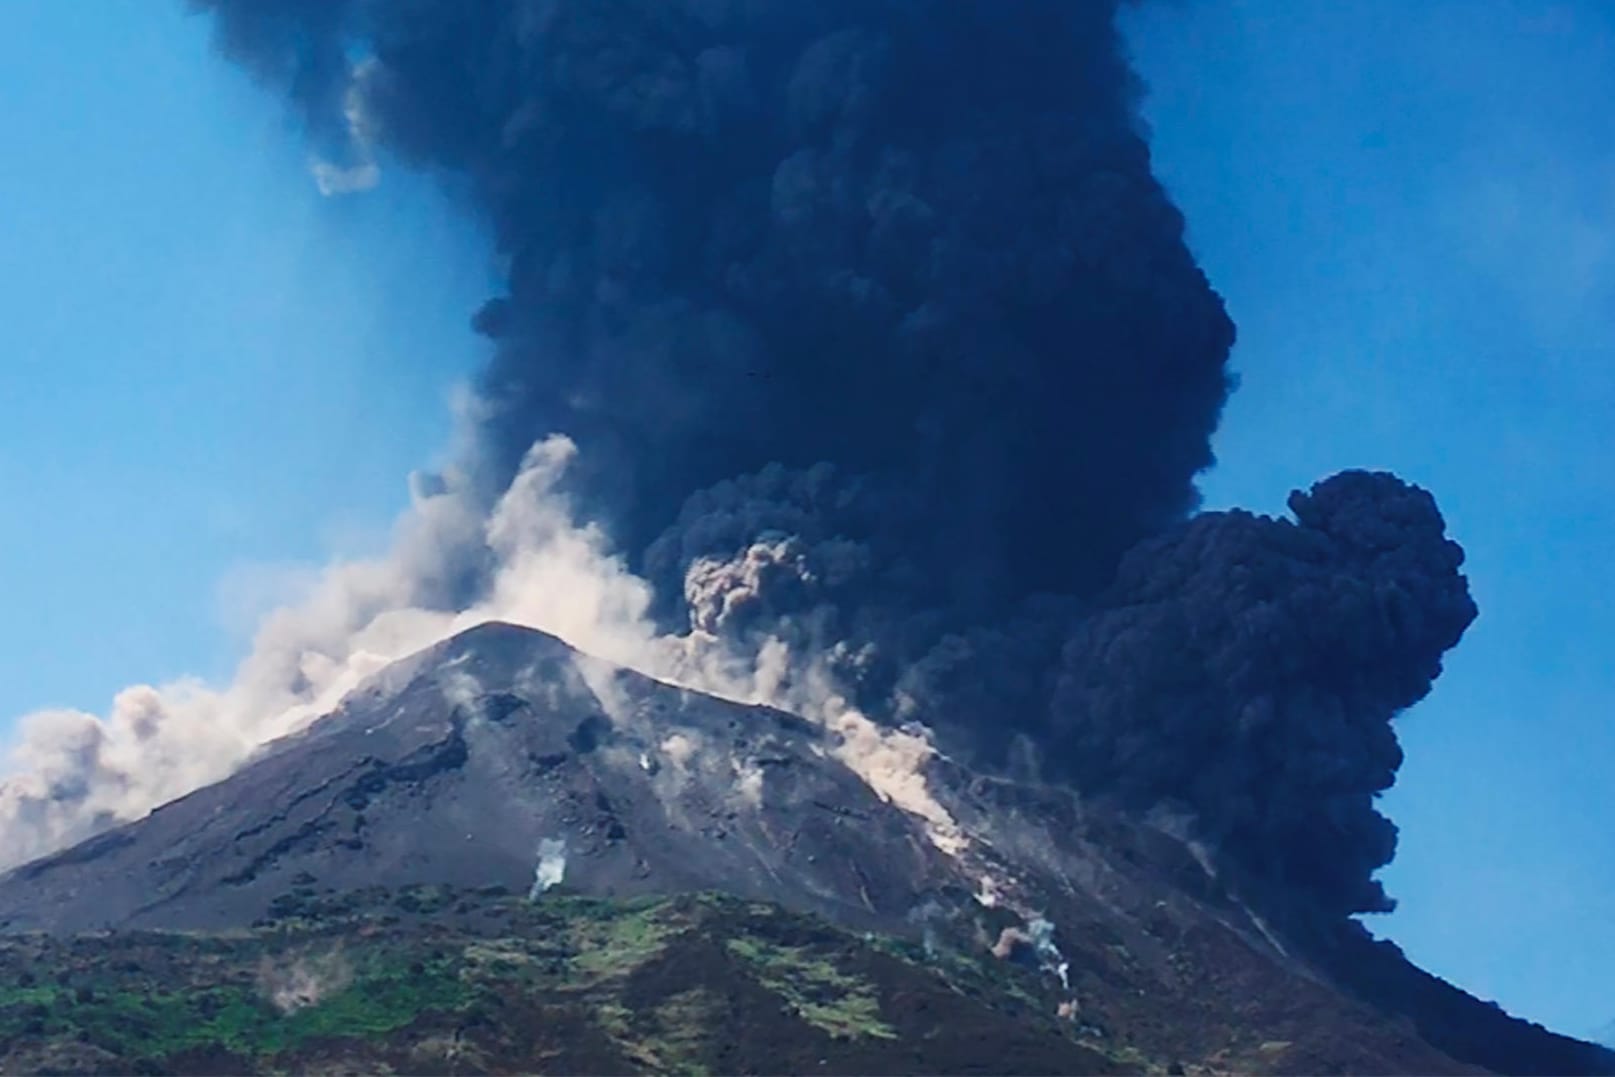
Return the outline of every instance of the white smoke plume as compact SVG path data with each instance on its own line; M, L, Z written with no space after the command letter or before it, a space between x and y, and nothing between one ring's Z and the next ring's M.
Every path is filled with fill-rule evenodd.
M1028 926L1028 933L1032 944L1039 957L1044 970L1052 972L1059 978L1064 989L1070 991L1069 963L1054 942L1054 925L1045 918L1036 916Z
M373 189L380 183L380 169L373 161L351 166L342 166L324 160L316 159L310 162L310 172L320 193L327 197L359 193Z
M1055 926L1043 916L1033 916L1028 920L1024 929L1012 926L1005 927L991 948L992 954L1001 960L1011 959L1020 947L1028 948L1040 971L1058 978L1064 990L1070 991L1070 965L1054 941Z
M557 886L563 881L567 862L567 845L565 839L552 839L546 838L540 842L533 883L528 895L530 901L535 901L543 894Z
M550 632L589 655L689 688L745 702L773 705L818 720L840 736L838 755L887 800L920 818L941 850L956 854L966 844L960 828L927 790L922 768L934 750L924 729L885 730L847 705L831 688L822 655L794 654L786 643L770 639L754 653L732 654L707 633L660 635L647 616L653 596L649 583L631 573L598 526L580 523L556 487L577 449L559 435L534 444L510 489L487 512L455 470L415 486L412 503L397 523L391 548L379 558L338 563L325 570L304 594L266 617L231 682L219 688L192 681L126 688L103 716L76 711L39 712L20 722L0 783L0 869L39 857L227 776L269 741L296 732L330 710L361 681L390 663L483 621L504 620ZM475 558L492 556L489 588L469 608L455 609L450 599L456 570ZM608 691L609 679L582 670L598 694Z
M285 1015L319 1004L323 999L341 991L353 983L352 967L339 949L323 954L273 958L266 956L260 964L257 977L259 990L277 1010Z
M765 776L760 766L753 760L742 761L736 760L731 763L735 774L734 791L741 801L754 810L760 809L763 803Z
M377 67L372 59L367 59L351 67L347 88L343 96L344 145L341 150L342 163L319 157L311 158L309 165L310 173L321 195L331 197L362 193L377 187L381 178L380 168L375 159L373 124L365 112L365 85L375 77Z

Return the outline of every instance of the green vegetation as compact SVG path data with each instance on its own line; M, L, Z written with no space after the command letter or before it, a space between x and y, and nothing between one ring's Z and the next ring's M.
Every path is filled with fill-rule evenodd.
M760 1068L853 1070L954 1065L953 1051L978 1051L995 1036L1028 1038L1050 1070L1065 1068L1081 1047L1051 1019L1020 1028L1029 1010L1001 964L960 957L934 962L921 949L895 940L853 937L815 920L715 895L615 902L552 893L534 904L506 894L425 888L337 895L302 886L276 903L273 916L251 930L219 935L132 932L83 938L0 937L0 1072L119 1070L133 1072L295 1071L329 1066L392 1072L648 1071L698 1074Z
M276 1006L275 991L262 973L251 984L227 983L196 989L172 989L153 976L102 974L77 987L0 990L0 1043L33 1037L74 1039L132 1059L159 1059L199 1047L216 1047L245 1058L272 1056L325 1037L372 1038L405 1027L428 1011L456 1011L469 1001L470 989L446 963L408 965L384 951L342 988L294 1007Z
M834 1036L896 1038L896 1032L880 1019L880 1005L871 984L840 972L831 960L815 954L805 947L778 946L756 938L743 937L728 939L729 948L755 966L763 983L777 991L806 1020Z
M587 910L593 914L578 917L571 921L571 935L577 951L572 963L575 970L590 978L626 975L660 952L669 937L688 928L688 921L678 917L669 916L666 907L651 906L625 909L613 915L602 915L599 909Z

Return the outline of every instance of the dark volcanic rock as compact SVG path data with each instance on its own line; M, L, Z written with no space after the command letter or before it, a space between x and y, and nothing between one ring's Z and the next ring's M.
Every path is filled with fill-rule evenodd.
M245 769L135 822L0 877L0 931L66 933L133 928L236 929L366 888L426 884L529 892L539 881L600 898L713 890L977 954L992 951L1044 981L1043 1017L1059 1003L1079 1038L1113 1057L1195 1072L1424 1072L1615 1073L1615 1055L1514 1019L1413 967L1395 949L1352 934L1328 941L1280 939L1192 844L1063 790L985 778L941 756L925 765L924 785L953 822L940 844L927 823L883 797L844 761L836 734L790 714L693 693L579 654L552 636L489 623L388 668L306 731L270 745Z
M602 896L718 889L819 911L848 923L901 921L945 865L914 819L882 801L857 775L831 757L824 731L798 717L689 692L590 660L544 633L487 623L393 667L302 734L278 742L235 776L162 807L145 819L19 869L0 881L0 925L9 930L70 931L124 927L216 928L246 924L263 915L276 896L305 881L341 890L379 884L430 883L527 889L534 881L541 843L564 843L566 884Z

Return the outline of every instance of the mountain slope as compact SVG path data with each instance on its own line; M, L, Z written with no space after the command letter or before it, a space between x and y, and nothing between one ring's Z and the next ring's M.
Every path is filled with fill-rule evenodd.
M1108 1059L1220 1070L1468 1072L1471 1066L1525 1073L1615 1072L1615 1056L1515 1020L1412 967L1396 950L1351 930L1299 948L1257 917L1186 842L1062 790L982 777L945 758L855 759L832 732L799 718L679 689L578 654L551 636L489 623L390 668L305 732L272 745L240 772L123 827L0 877L0 928L15 933L158 929L227 931L307 908L329 910L355 890L430 884L544 896L555 888L616 900L714 890L977 958L986 953L1002 974L1038 982L1037 1022L1065 1013L1066 1031Z
M22 868L0 882L0 923L13 930L78 930L117 927L217 928L249 923L302 874L343 889L375 884L426 883L527 888L544 842L565 842L567 882L605 896L720 888L749 897L770 898L849 919L901 920L944 863L914 819L886 805L855 773L829 757L830 743L819 728L781 712L729 703L588 661L548 635L491 623L402 663L299 736L278 743L232 778L169 804L143 820Z
M1222 1047L1187 1063L1170 1031L1160 1027L1156 1000L1127 991L1118 999L1130 1013L1061 1011L1058 986L1029 963L999 960L979 946L973 952L846 932L777 907L714 895L611 901L548 894L533 902L496 893L421 888L290 894L255 928L216 936L133 931L91 938L27 936L0 942L0 1064L4 1071L234 1072L338 1067L406 1072L596 1072L1111 1073L1161 1071L1261 1073L1316 1070L1466 1072L1386 1022L1353 1022L1297 1005L1292 1025L1251 1023L1217 1029Z
M130 931L97 942L32 937L0 943L0 1070L203 1073L328 1069L437 1073L540 1070L548 1072L1121 1072L1135 1068L1079 1043L1069 1024L1036 1009L1035 984L960 960L944 971L911 952L848 935L821 922L729 898L706 896L620 903L560 897L538 903L481 893L421 890L361 892L323 903L305 902L254 930L216 937Z

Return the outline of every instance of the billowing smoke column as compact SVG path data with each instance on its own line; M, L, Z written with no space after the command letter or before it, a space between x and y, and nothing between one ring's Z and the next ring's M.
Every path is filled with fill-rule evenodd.
M1390 718L1428 694L1442 659L1477 615L1459 568L1464 558L1428 493L1384 473L1346 472L1290 497L1294 523L1237 512L1205 514L1128 553L1098 612L1082 623L1066 646L1046 745L1054 766L1086 787L1104 788L1140 808L1173 801L1193 810L1203 834L1249 873L1308 895L1336 912L1388 911L1391 903L1371 874L1394 854L1396 830L1373 806L1374 796L1390 787L1402 759Z
M1194 507L1193 476L1211 463L1209 440L1225 398L1232 325L1182 241L1183 222L1153 177L1132 109L1136 86L1120 55L1109 2L1053 0L546 0L542 2L280 3L216 0L225 47L293 94L324 144L351 136L350 157L374 144L451 176L491 225L508 264L509 292L484 306L475 323L499 344L484 386L493 408L483 433L496 487L537 437L564 430L582 449L574 483L626 550L677 598L696 559L732 559L771 530L799 537L800 556L821 576L866 550L861 592L971 618L1035 592L1080 590L1101 582L1124 548Z
M225 50L297 103L335 188L364 186L379 152L440 174L494 233L509 285L474 316L493 346L474 470L492 501L534 441L560 431L579 446L565 490L653 585L661 624L747 649L784 639L839 677L850 697L880 714L926 718L946 739L1001 759L1028 743L1047 773L1138 805L1177 802L1253 877L1285 879L1342 912L1384 906L1370 873L1390 855L1394 832L1371 805L1399 762L1390 716L1419 698L1474 611L1430 497L1387 477L1341 476L1294 501L1295 524L1227 513L1185 523L1228 388L1232 324L1184 244L1182 219L1153 177L1110 0L207 0Z

